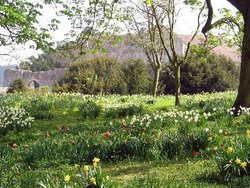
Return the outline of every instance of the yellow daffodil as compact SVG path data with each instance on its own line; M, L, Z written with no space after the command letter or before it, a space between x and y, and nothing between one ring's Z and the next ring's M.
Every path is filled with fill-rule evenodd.
M241 160L237 158L236 161L235 159L236 164L241 164Z
M250 130L248 130L246 131L247 135L247 139L248 137L250 140Z
M67 174L64 178L64 180L66 183L70 181L70 176L68 175Z
M91 179L90 177L90 182L91 184L96 185L96 180L93 176Z
M231 147L228 147L227 149L227 153L231 153L235 150Z
M93 165L93 167L97 167L98 163L97 165L97 162L94 162Z
M208 139L208 141L212 141L213 137L212 139L212 136L209 136Z
M111 178L108 176L105 177L106 181L107 181Z
M88 165L84 165L83 168L84 172L90 171L89 170L89 166Z
M243 168L245 168L247 165L247 163L245 162L241 162L240 166Z
M100 159L95 157L93 160L93 163L97 163L100 162Z
M227 153L232 153L233 152L233 148L232 147L228 147L227 149Z

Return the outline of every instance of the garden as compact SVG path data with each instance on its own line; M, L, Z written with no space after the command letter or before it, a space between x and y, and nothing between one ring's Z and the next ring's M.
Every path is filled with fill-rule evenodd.
M37 93L22 94L18 93L1 95L0 102L0 187L42 187L46 188L61 187L122 187L126 188L143 187L230 187L250 187L250 127L250 109L241 108L241 116L234 116L231 109L236 96L236 92L205 93L181 96L181 106L174 107L174 96L164 95L153 98L147 95L84 95L76 93L53 93L41 91Z

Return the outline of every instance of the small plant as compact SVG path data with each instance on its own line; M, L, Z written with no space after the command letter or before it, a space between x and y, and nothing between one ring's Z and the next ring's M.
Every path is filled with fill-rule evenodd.
M6 107L0 107L0 134L5 134L8 132L12 130L16 130L18 131L24 128L29 127L30 127L32 122L33 122L33 118L29 116L29 112L28 114L24 109L17 109Z
M95 157L92 161L93 161L92 165L89 165L79 166L79 172L78 176L80 177L82 186L84 187L95 188L102 188L100 187L111 188L118 187L116 183L110 180L110 176L106 175L105 174L102 169L100 165L99 166L100 159Z
M11 82L10 86L7 91L7 93L13 93L20 92L24 92L28 89L27 88L23 79L19 78L15 80L12 82Z
M101 111L101 107L94 102L92 101L88 101L86 102L81 104L80 107L79 106L81 116L85 119L90 118L88 119L93 119L98 117L99 116Z
M31 116L35 118L36 119L49 119L53 118L53 116L50 111L52 107L51 103L44 99L45 98L40 97L36 97L24 102L21 106L23 108L31 114Z
M247 130L245 134L240 137L241 136L238 136L233 139L231 137L224 139L223 144L220 146L224 146L220 149L216 150L215 154L215 158L218 166L220 170L220 173L222 177L225 181L228 181L233 178L245 176L250 174L250 154L249 150L250 146L250 130Z

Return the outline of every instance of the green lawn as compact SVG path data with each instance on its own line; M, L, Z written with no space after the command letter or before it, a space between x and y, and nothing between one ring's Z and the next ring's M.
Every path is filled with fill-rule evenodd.
M250 124L250 116L247 112L241 116L237 117L231 116L228 110L234 102L235 92L181 96L182 105L178 108L174 107L174 96L160 96L153 99L149 96L91 96L69 95L34 95L30 96L17 94L0 96L0 103L1 107L23 108L36 118L30 128L17 128L9 127L1 129L0 146L1 171L0 176L0 187L98 187L102 184L108 187L250 187L250 179L247 175L250 168L250 164L244 162L250 159L249 147L250 143L249 139L245 136ZM84 176L82 165L92 165L92 160L95 156L101 159L101 167L91 169ZM8 111L4 108L2 114L1 121L6 122L3 118L8 117L9 121L20 126L20 122L14 122L14 118L6 115ZM225 171L221 171L231 158L233 160ZM70 175L70 181L63 180L66 175ZM96 185L91 180L90 175L95 177ZM241 159L241 163L234 162L237 158ZM232 152L228 151L229 146L233 148ZM109 180L105 179L106 175L110 176ZM81 166L80 171L76 164ZM79 172L83 173L79 178ZM193 153L197 150L197 155Z

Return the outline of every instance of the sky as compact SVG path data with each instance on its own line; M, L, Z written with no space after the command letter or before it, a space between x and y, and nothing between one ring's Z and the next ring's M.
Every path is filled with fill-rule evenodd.
M43 52L32 49L29 49L30 44L25 45L13 46L13 49L11 49L11 54L15 57L5 56L0 56L0 65L8 65L17 64L29 57L32 56L36 56ZM181 34L191 34L194 30L197 24L197 13L192 12L189 8L185 8L180 11L180 12L177 23L175 32ZM60 18L61 24L59 25L59 29L56 31L51 33L53 37L53 41L58 42L59 42L67 38L66 34L67 34L70 29L70 22L65 18ZM56 17L54 9L48 6L47 5L43 11L43 15L40 18L40 22L41 26L46 26L52 18ZM225 7L234 10L232 5L225 0L212 0L212 5L213 3L214 10ZM2 51L6 51L6 47L0 47L1 52ZM37 0L32 0L35 1ZM10 50L9 48L8 51Z

